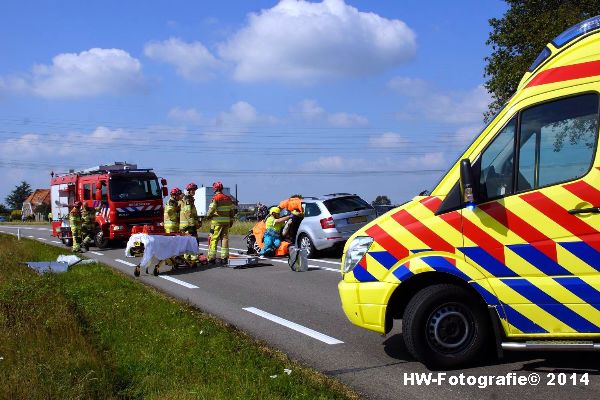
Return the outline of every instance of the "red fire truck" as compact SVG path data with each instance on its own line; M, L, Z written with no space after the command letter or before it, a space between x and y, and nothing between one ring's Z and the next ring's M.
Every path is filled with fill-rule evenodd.
M72 245L72 237L68 219L69 211L75 202L79 201L96 209L94 240L97 248L106 248L111 240L128 240L134 227L140 225L149 225L154 231L163 232L163 199L168 193L165 178L160 182L152 169L138 169L137 165L124 162L117 162L109 165L101 165L80 171L61 174L51 174L52 235L59 238L67 246Z

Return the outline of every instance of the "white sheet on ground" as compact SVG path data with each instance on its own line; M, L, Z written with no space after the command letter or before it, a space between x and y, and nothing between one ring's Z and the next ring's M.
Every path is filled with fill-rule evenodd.
M185 254L198 254L199 251L198 244L195 238L191 236L170 236L139 234L134 234L128 240L125 252L126 257L133 257L130 252L135 242L141 242L144 246L144 253L139 265L143 267L150 267L155 265L159 262L168 258Z

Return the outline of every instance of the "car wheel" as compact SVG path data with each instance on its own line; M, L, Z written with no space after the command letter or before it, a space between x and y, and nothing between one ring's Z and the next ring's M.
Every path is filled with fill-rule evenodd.
M66 246L68 247L72 247L72 239L68 238L61 238L61 242Z
M430 368L437 368L448 369L472 363L478 359L486 351L487 339L491 334L486 316L485 307L467 291L458 286L450 284L437 284L425 288L418 292L409 302L405 310L402 325L402 333L407 350L418 360Z
M102 230L98 230L100 231L97 231L94 237L95 246L100 249L104 249L104 248L108 247L109 241L109 240L104 234Z
M308 258L316 258L317 256L317 252L318 252L309 236L307 234L303 233L304 234L301 234L298 240L298 244L299 248L304 249L306 249L308 254Z

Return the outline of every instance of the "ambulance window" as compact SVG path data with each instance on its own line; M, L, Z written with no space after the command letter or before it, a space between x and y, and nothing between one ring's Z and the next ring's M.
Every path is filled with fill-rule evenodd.
M514 147L514 142L516 123L516 118L513 118L500 132L482 154L480 161L481 165L480 182L480 193L483 197L483 200L491 199L507 195L512 194Z
M598 96L594 94L587 94L551 102L532 107L522 112L520 134L519 169L517 188L521 191L542 187L578 178L586 174L592 164L598 130Z

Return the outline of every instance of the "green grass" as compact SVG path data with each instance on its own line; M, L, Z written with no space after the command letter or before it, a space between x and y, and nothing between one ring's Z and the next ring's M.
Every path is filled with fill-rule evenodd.
M100 265L74 266L65 274L39 276L18 261L54 260L62 250L30 240L17 241L13 236L0 235L0 353L1 399L108 399L112 398L153 399L310 399L358 398L356 394L335 380L302 366L243 333L199 311L171 299L108 267ZM284 373L284 367L292 370L291 376Z

